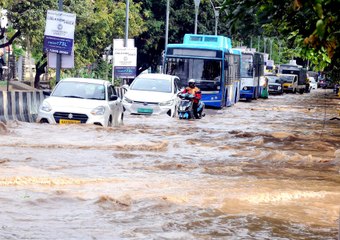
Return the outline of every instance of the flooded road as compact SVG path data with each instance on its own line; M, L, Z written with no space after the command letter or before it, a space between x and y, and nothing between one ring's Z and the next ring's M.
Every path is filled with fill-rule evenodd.
M125 116L124 126L109 129L96 126L77 125L73 126L11 122L0 127L0 239L337 239L339 222L340 198L340 120L329 120L337 116L340 102L329 90L319 90L303 95L286 94L250 102L239 102L235 106L221 110L207 110L207 116L199 121L189 121L174 119L164 116Z

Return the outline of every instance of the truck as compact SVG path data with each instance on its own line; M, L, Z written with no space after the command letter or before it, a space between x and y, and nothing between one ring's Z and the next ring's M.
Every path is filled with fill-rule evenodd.
M308 92L308 90L306 90L307 78L307 70L301 66L293 63L288 63L290 64L281 64L279 67L279 73L284 74L293 74L297 76L297 84L296 91L303 95L304 92Z

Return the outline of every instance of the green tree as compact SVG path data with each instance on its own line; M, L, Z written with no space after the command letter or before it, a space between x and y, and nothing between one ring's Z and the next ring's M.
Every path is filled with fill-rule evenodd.
M125 23L125 3L121 1L99 0L95 1L89 0L64 0L63 11L76 13L77 18L76 24L74 50L75 52L75 73L86 66L95 62L100 59L106 47L111 44L114 38L123 38ZM35 79L35 86L39 85L39 77L46 63L46 54L42 52L46 13L48 9L57 9L57 1L53 0L39 1L41 0L9 0L5 2L2 0L2 6L8 10L8 17L12 25L16 32L10 42L3 44L1 47L12 43L14 39L19 42L26 50L29 46L33 56L39 64L37 68ZM131 2L130 7L130 26L129 37L134 37L140 34L145 29L143 21L140 15L141 8L140 4Z
M142 15L147 27L136 39L136 45L138 49L138 67L139 71L143 71L151 66L152 71L156 71L157 67L162 61L161 57L165 47L165 33L166 11L166 0L157 1L149 0L141 0L137 2L142 5ZM169 33L168 43L181 43L185 33L194 33L195 16L194 5L194 0L170 0ZM198 19L198 34L214 34L215 25L215 21L213 9L210 0L202 0L200 4ZM223 21L219 26L224 26Z
M226 19L230 24L230 28L233 34L238 34L246 36L254 32L253 27L248 31L243 20L251 17L259 34L285 39L288 48L295 49L295 55L307 59L313 64L315 68L321 70L328 66L331 68L338 68L339 64L339 29L340 21L337 7L339 0L309 0L305 1L299 0L282 1L276 0L263 0L259 1L251 0L235 0L237 1L225 0L223 10L227 11Z

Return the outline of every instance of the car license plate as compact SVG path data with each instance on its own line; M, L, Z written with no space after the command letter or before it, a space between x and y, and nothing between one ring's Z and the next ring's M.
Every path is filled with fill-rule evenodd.
M153 109L147 108L138 108L137 111L139 113L152 114L153 113Z
M64 119L60 119L59 122L59 124L77 124L81 123L80 120L74 120Z

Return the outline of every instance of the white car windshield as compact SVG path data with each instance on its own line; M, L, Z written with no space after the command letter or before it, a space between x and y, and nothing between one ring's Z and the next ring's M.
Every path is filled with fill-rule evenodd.
M130 88L132 90L149 91L162 92L171 93L172 91L171 81L170 80L162 79L142 78L136 78L132 84Z
M291 83L293 82L294 78L294 76L287 76L281 75L280 78L282 82Z
M52 96L61 97L77 98L86 99L101 100L105 100L105 86L101 84L90 83L82 82L76 82L66 81L64 82L60 82L57 86L52 95Z
M275 76L267 76L268 82L271 83L280 83L279 77Z

